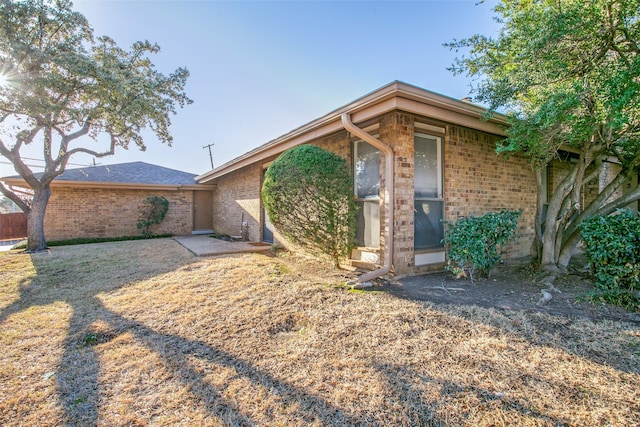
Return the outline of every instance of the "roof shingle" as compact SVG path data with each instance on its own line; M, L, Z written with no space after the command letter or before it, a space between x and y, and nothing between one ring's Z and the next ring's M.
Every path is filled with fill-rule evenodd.
M72 169L68 169L61 175L57 177L54 181L72 181L85 182L108 183L147 184L182 185L189 185L198 184L195 180L196 174L193 174L143 162L132 162L119 164L94 166ZM40 177L43 173L37 173L36 177Z

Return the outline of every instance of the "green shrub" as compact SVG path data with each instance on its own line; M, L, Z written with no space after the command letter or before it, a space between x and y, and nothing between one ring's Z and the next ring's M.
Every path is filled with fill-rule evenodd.
M137 224L137 228L141 230L144 237L150 237L154 234L150 229L154 225L160 224L164 219L168 210L169 202L164 196L148 196L139 207L139 216Z
M619 210L614 214L607 216L598 216L590 218L583 222L581 230L587 258L595 278L596 290L592 297L636 311L640 311L640 299L637 294L640 289L640 217L637 212L633 212L629 210Z
M462 218L455 222L447 222L447 232L443 241L447 248L448 264L446 268L459 276L468 276L473 282L478 277L487 277L494 266L501 259L499 249L507 242L514 239L516 234L517 222L523 211L512 211L504 210L500 212L491 212L482 216Z
M302 145L286 151L273 162L266 171L262 191L263 203L271 221L277 230L287 239L312 253L329 256L337 266L339 261L347 257L353 247L355 238L355 217L356 209L353 193L353 183L347 163L344 159L333 153L312 145Z

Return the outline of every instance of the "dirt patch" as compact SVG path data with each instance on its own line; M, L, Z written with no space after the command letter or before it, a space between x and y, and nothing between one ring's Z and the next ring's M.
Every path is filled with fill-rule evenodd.
M473 283L467 279L456 279L449 271L402 278L391 282L392 286L378 288L401 298L453 305L475 305L486 308L494 308L500 310L515 310L533 313L543 313L570 318L585 318L595 321L607 320L622 321L640 324L640 313L632 313L622 308L603 303L595 303L586 300L586 296L595 288L586 273L573 270L568 274L557 277L549 286L549 275L533 270L527 260L522 259L506 262L496 267L490 278Z

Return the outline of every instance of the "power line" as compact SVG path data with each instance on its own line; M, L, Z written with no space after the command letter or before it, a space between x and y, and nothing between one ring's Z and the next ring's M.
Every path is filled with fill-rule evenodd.
M44 160L36 158L25 157L21 157L21 159L35 161L44 162ZM91 166L91 164L82 164L70 163L70 162L66 164L68 165L79 166Z
M41 165L27 164L25 165L27 166L37 168L43 168L45 167ZM10 162L0 161L0 164L12 165L14 164Z
M85 164L67 163L67 165L86 167L96 166L97 164L95 163L95 159L94 157L93 164L93 165L89 164ZM43 169L46 167L43 165L25 163L26 166L33 168ZM25 157L21 157L22 160L26 160L42 162L44 163L44 160L39 159L35 158ZM0 159L0 164L2 164L14 166L13 162L7 161L1 161Z

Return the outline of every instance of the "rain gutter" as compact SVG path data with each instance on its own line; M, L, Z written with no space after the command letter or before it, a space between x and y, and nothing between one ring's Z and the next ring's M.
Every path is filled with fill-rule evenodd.
M377 148L384 154L385 160L385 193L384 200L387 226L385 232L384 265L376 270L363 274L356 279L356 283L364 283L389 273L392 265L394 241L394 189L395 185L394 178L394 157L393 150L387 145L357 126L352 122L349 114L345 112L341 114L341 119L343 127L350 133Z

